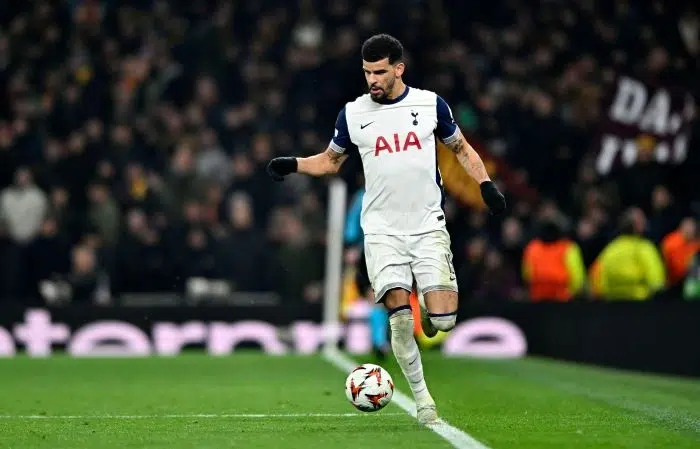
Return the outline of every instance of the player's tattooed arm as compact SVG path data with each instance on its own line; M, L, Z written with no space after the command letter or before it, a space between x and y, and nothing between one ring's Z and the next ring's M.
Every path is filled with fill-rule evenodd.
M327 148L325 152L304 158L298 158L298 172L314 176L322 176L332 174L336 174L348 156L345 154L337 152L330 148Z
M480 156L466 140L459 130L457 132L456 138L446 145L450 150L456 154L458 160L470 176L476 180L479 184L490 179L484 164Z
M339 153L329 148L324 153L327 157L333 169L333 173L337 173L345 160L348 156L343 153Z

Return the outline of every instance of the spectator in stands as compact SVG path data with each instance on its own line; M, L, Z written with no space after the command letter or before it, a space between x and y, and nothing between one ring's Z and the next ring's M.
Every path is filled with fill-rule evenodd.
M666 275L660 253L653 243L643 236L646 229L646 216L640 208L629 208L623 215L620 221L619 236L607 245L591 267L590 277L594 296L607 300L634 300L638 301L649 300L664 288L666 280Z
M559 225L550 219L539 222L539 236L528 243L525 249L522 262L522 275L528 287L530 300L534 302L547 301L557 301L562 302L569 301L580 294L585 282L585 268L581 251L578 245L573 241L565 237Z
M654 243L659 244L665 236L672 232L681 218L679 209L672 194L666 186L660 185L654 188L651 195L651 212L649 220L649 227L648 236Z
M230 280L232 284L232 290L243 291L267 291L275 283L271 280L274 276L270 253L271 249L267 243L264 233L256 226L251 196L244 192L234 192L231 196L228 203L228 210L229 224L225 234L219 243L218 257L220 270L218 278Z
M48 200L46 194L34 183L31 171L24 166L16 170L14 185L6 188L0 193L0 219L11 238L19 245L24 245L32 241L40 231L42 222L48 211Z
M700 300L700 250L695 253L692 259L684 284L683 293L683 298L687 300Z
M31 249L32 244L41 233L42 225L49 211L49 203L46 194L34 183L31 171L24 167L19 167L14 174L14 183L0 192L0 227L4 235L2 249L2 267L4 281L0 285L3 289L0 296L8 296L14 299L20 299L36 290L35 286L29 285L32 281L32 265L34 261Z
M285 300L293 301L320 302L322 293L322 282L324 270L325 253L317 243L311 240L311 236L297 215L292 210L281 210L273 223L273 238L279 242L279 249L277 253L276 268L274 272L277 285L277 291Z
M90 184L88 194L90 204L87 211L88 226L94 228L97 232L104 246L111 248L116 247L119 237L121 225L121 214L118 206L107 185L100 182Z
M504 257L504 261L510 270L517 272L517 268L521 262L526 241L522 224L516 217L508 217L503 221L500 238L500 250Z
M193 228L188 231L183 251L180 253L181 259L180 275L185 279L196 278L213 279L217 278L217 268L214 250L214 246L208 233L202 228Z
M575 240L581 249L585 267L589 268L602 250L608 243L605 234L596 222L590 218L583 218L576 224L575 235Z
M694 217L686 217L681 222L677 229L665 236L661 243L662 253L668 275L668 287L676 292L680 295L680 291L693 259L695 255L700 249L700 235L698 234L697 223Z
M471 293L467 291L466 295L473 294L474 298L485 303L505 302L515 300L519 300L523 298L520 286L518 280L517 272L507 265L501 252L493 247L486 252L482 269L478 275L478 283L476 289Z
M108 280L107 276L102 270L97 262L96 254L94 249L87 245L80 245L72 249L72 269L70 273L67 277L67 282L70 289L70 297L72 302L83 303L107 304L110 299Z
M464 256L460 258L465 262L460 264L457 272L458 286L460 293L460 305L465 305L476 300L473 293L477 288L481 278L481 274L484 269L484 261L488 248L488 241L482 236L478 236L468 241L464 246Z
M82 231L82 220L84 217L80 216L78 208L74 205L68 189L61 185L55 185L50 189L49 202L49 210L48 214L56 220L57 224L68 236L72 243L80 239Z
M28 280L29 284L26 289L26 293L33 299L38 297L38 290L40 282L47 280L54 280L63 278L70 270L71 243L69 237L64 230L60 228L56 218L48 217L42 223L41 232L30 244L27 251L27 257L32 263L28 271Z
M146 214L141 209L132 209L127 213L126 228L123 232L117 249L114 282L114 290L118 292L170 291L177 287L178 278L175 274L175 264L183 259L181 255L184 250L184 240L179 240L166 248L165 241L158 229L149 222Z

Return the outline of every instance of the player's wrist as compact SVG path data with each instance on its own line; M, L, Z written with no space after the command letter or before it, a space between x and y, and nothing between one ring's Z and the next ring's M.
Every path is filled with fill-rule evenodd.
M493 192L498 192L498 188L494 182L492 180L488 179L489 180L482 181L480 184L480 189L483 195L484 194L489 194Z
M484 201L493 215L499 214L505 210L506 206L505 198L493 181L488 180L481 183L480 186L481 194Z

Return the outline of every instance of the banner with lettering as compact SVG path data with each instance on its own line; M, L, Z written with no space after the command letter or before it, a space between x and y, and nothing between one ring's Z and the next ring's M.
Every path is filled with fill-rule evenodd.
M48 357L58 353L72 357L129 357L176 356L188 351L220 357L234 355L239 351L258 350L267 354L319 354L327 338L333 338L344 351L359 357L371 353L371 335L368 325L369 304L365 301L348 313L345 322L323 324L321 305L284 301L277 306L238 306L104 307L77 305L57 307L27 308L17 305L5 305L0 316L0 359L10 357ZM505 303L501 299L487 302L482 305L468 304L460 310L457 326L430 350L448 357L473 357L495 359L515 359L530 355L637 370L700 377L700 354L695 343L700 342L700 301L686 302L680 300L639 302Z
M604 98L599 129L600 133L594 144L597 170L602 176L629 167L641 160L654 161L660 164L682 164L687 160L691 135L691 123L694 117L694 101L690 92L676 86L660 85L651 85L641 80L626 76L620 76L616 80L610 93Z

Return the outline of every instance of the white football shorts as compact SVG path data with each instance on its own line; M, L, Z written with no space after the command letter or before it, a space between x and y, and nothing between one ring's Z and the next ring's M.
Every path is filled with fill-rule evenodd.
M375 301L380 302L388 290L395 288L401 288L411 292L414 278L418 291L423 294L432 291L439 290L458 291L449 234L445 227L425 234L404 236L372 234L365 235L364 244L368 273L375 295Z

